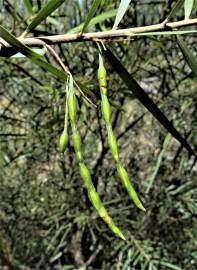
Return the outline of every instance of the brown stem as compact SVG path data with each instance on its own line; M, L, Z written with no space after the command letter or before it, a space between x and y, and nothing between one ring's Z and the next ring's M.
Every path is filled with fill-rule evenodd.
M112 30L103 32L99 32L85 33L81 35L80 33L72 34L68 34L48 36L44 36L31 38L27 38L19 37L18 39L26 45L31 47L32 46L42 46L46 43L50 45L54 44L67 43L75 42L94 41L110 40L118 38L129 38L137 36L137 34L142 33L152 32L167 29L174 29L193 25L197 25L197 18L193 18L195 19L190 19L173 22L165 22L158 24L146 26L137 27L125 29ZM9 51L14 49L6 42L0 38L0 42L2 45L0 52L0 56L6 57L12 55Z

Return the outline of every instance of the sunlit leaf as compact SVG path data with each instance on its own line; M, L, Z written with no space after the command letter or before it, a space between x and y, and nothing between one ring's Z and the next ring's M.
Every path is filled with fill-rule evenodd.
M118 25L122 19L124 15L125 14L128 7L131 1L132 0L121 0L120 5L119 5L117 13L113 27L113 29L116 29Z
M64 0L50 0L38 13L32 21L28 26L26 30L25 29L25 33L27 33L33 30L34 29L44 20L53 12L62 4L66 1Z
M188 19L189 18L193 7L194 1L195 0L185 0L184 5L185 15L185 19Z
M105 49L107 50L103 50L103 52L109 62L116 72L122 79L127 86L133 93L138 100L144 105L161 124L171 133L173 137L179 141L188 151L191 155L195 155L195 154L191 147L178 131L177 131L173 125L167 118L153 101L140 86L137 82L128 72L122 64L109 49Z
M106 20L115 16L116 16L117 9L112 9L114 10L110 10L99 15L91 19L91 20L88 25L89 26L93 26ZM68 33L75 33L80 32L83 28L85 23L81 23L81 24L68 31Z
M99 6L102 1L103 0L94 0L92 5L90 9L85 22L82 29L81 33L83 33L86 29L89 24L89 23L93 17L97 10Z
M196 78L197 78L197 62L196 58L188 47L187 45L180 36L177 36L178 43L181 50L185 58L193 73Z

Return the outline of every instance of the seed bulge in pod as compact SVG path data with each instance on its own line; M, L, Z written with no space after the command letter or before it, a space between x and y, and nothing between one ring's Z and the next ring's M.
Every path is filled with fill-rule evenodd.
M100 86L101 88L102 86L106 87L106 74L107 76L106 72L106 68L105 70L104 66L100 65L98 71L98 78Z
M86 187L88 188L86 189L91 189L92 185L91 187L91 177L88 169L85 164L80 162L79 165L80 174L84 182Z
M59 142L59 147L61 152L63 153L65 150L68 143L68 136L67 131L63 131L63 132L60 137Z
M88 194L89 194L90 199L92 203L98 212L99 212L99 210L101 206L101 202L99 197L94 187L93 189L89 190Z
M119 159L118 152L118 147L116 139L111 128L112 127L108 128L108 141L109 147L113 156L113 158L114 158L117 163Z
M73 145L77 156L77 158L80 162L82 159L82 152L81 139L79 133L76 131L75 131L72 136Z
M76 123L77 109L77 100L74 94L70 94L68 97L68 106L69 116L72 124L75 124Z
M110 105L108 99L106 95L102 95L101 106L102 113L104 120L106 124L110 124L110 119L111 121L110 116L111 118Z
M99 215L100 215L102 219L104 219L107 224L109 224L110 221L111 223L111 219L108 214L106 210L103 206L101 206L99 211Z
M129 180L128 175L125 169L120 162L117 166L117 171L119 176L123 183L126 188L129 188Z

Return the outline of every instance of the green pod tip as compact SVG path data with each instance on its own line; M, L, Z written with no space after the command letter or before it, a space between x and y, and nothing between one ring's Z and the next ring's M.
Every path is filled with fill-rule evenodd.
M102 206L99 211L99 214L101 217L109 227L113 233L120 237L121 239L126 240L123 234L119 228L115 225L112 219L108 214L105 208Z
M67 146L68 142L68 136L67 131L63 131L60 137L59 142L59 147L61 152L63 153L65 150Z
M113 233L120 237L121 239L126 240L124 236L117 226L114 224L112 219L108 214L102 203L98 194L95 189L88 169L84 163L80 162L79 165L80 174L83 180L88 191L88 195L90 200L97 211L99 215L107 224Z
M140 209L144 211L146 211L146 210L138 197L138 196L130 181L129 180L127 172L120 162L117 165L117 171L120 178L122 182L130 196L136 206Z
M125 237L118 227L114 225L113 228L113 230L112 231L123 240L126 241L126 238Z

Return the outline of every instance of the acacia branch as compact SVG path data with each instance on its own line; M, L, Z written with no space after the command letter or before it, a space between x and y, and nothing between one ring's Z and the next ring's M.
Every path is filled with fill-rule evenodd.
M102 32L83 33L82 36L80 33L72 34L67 34L48 36L35 37L31 38L27 38L19 37L18 39L26 45L32 47L38 47L42 46L46 43L50 45L58 44L63 43L80 42L87 41L104 41L111 40L119 38L134 38L137 34L142 33L154 32L158 31L167 30L173 30L182 27L197 25L197 18L193 18L195 19L190 19L173 22L161 22L163 23L147 26L135 27L133 28L113 30ZM7 57L16 53L10 45L2 39L0 37L0 43L2 44L0 52L0 56Z

